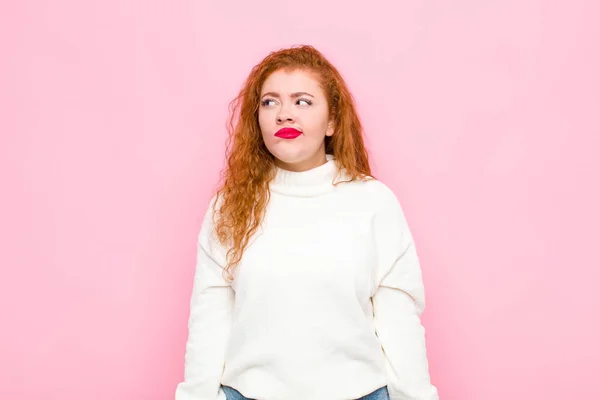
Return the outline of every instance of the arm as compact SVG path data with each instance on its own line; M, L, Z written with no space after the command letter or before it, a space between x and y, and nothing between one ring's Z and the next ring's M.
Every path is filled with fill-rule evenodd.
M378 258L378 263L374 294L372 298L376 331L386 356L386 372L388 379L388 388L391 400L439 400L437 388L431 384L426 353L425 332L420 319L425 307L425 298L420 266L412 236L400 205L391 190L375 218L375 236Z
M234 301L234 292L229 283L222 277L223 253L216 242L216 237L213 237L212 214L212 207L208 208L198 239L197 260L190 306L190 314L188 324L189 333L186 348L184 381L178 384L175 393L175 400L225 400L225 395L220 389L220 379L224 368L225 352L231 327L231 320Z

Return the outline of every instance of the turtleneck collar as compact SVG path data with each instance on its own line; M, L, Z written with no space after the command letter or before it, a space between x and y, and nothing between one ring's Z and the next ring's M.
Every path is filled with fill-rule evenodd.
M274 178L270 183L270 191L290 196L301 197L311 197L328 193L334 189L333 184L341 179L342 175L334 181L339 171L339 168L333 155L326 153L326 163L306 171L297 172L291 171L276 167L276 174Z

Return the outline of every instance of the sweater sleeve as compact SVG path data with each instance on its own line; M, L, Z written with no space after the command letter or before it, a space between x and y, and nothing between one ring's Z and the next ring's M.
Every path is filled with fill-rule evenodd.
M231 327L232 312L235 296L231 285L223 278L222 274L224 263L224 252L217 242L213 232L212 215L212 207L208 207L198 239L196 266L190 305L190 313L188 323L188 337L186 345L185 360L184 381L178 384L175 393L175 400L225 400L225 396L220 387L220 382L225 362L225 353Z
M431 384L426 350L425 331L420 319L425 307L425 296L420 266L414 242L402 209L395 195L390 190L386 192L384 203L375 216L374 233L378 257L375 278L374 293L372 299L376 332L384 351L386 363L386 371L390 400L439 400L437 388Z

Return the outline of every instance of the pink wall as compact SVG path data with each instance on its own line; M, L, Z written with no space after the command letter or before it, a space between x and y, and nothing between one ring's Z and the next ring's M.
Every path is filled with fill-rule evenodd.
M529 0L479 1L304 1L254 2L94 1L17 1L0 2L0 177L2 184L0 275L0 399L171 400L176 383L181 379L197 230L221 164L227 104L254 63L271 50L297 43L315 44L340 68L357 98L378 176L396 191L404 205L420 248L429 301L424 323L427 329L432 377L444 400L599 399L600 315L598 235L600 195L600 7L597 2L579 0L547 2Z

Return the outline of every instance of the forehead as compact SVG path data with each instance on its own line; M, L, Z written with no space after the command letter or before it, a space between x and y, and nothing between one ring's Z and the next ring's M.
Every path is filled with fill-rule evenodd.
M278 70L269 75L262 86L261 93L270 92L279 92L283 94L287 93L302 92L302 91L314 94L322 93L320 83L316 78L315 74L304 70L294 70L290 71L284 70Z

